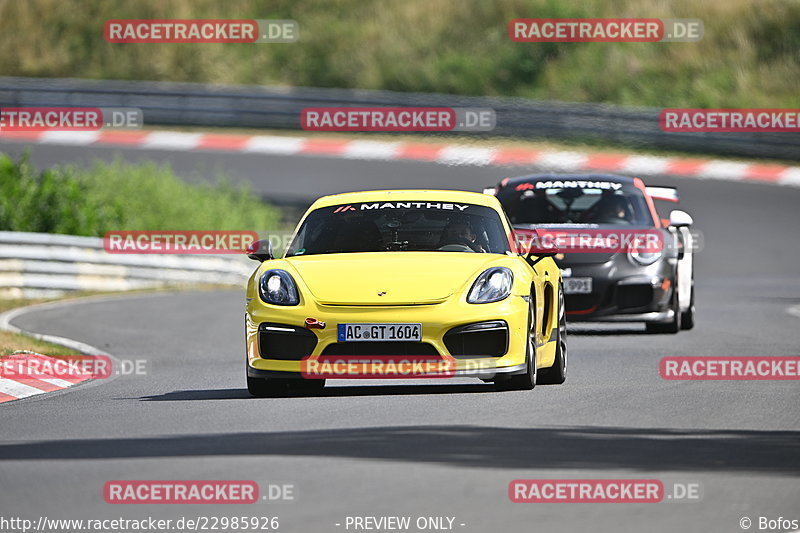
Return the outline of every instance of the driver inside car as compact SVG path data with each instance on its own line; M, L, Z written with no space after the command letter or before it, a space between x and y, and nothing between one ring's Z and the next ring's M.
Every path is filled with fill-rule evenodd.
M484 253L485 249L481 245L477 243L477 236L469 223L464 221L453 221L446 226L443 233L441 241L441 245L463 245L468 247L475 251Z
M586 211L582 217L582 222L600 222L613 220L628 221L631 217L632 213L629 201L624 197L611 194L604 192L600 200L594 205Z

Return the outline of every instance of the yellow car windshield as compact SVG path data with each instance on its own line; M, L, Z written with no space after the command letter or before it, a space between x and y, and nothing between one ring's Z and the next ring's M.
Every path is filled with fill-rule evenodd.
M509 250L509 241L497 212L489 207L470 204L450 203L438 201L395 201L360 203L324 207L311 212L306 218L287 252L286 256L338 253L398 251L428 251L490 253L503 254Z

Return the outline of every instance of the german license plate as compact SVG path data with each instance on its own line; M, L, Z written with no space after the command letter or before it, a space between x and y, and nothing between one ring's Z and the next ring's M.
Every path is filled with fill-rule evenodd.
M575 278L563 278L564 286L564 290L565 294L587 294L592 292L592 277L579 277Z
M377 341L421 341L421 323L396 323L368 324L363 323L359 324L338 324L338 342Z

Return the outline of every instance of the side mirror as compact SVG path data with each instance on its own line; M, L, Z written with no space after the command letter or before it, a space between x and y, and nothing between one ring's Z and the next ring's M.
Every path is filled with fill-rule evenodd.
M670 214L669 220L670 226L677 227L684 227L693 225L693 218L689 214L684 211L678 210L673 210Z
M271 243L269 240L256 240L247 247L246 252L247 256L251 259L256 260L261 262L273 259L273 253Z

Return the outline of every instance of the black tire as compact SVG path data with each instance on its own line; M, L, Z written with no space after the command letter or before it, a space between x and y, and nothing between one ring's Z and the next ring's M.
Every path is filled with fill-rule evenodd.
M549 368L539 369L537 377L537 384L547 385L562 384L565 382L567 374L567 354L568 350L567 345L566 317L563 290L563 284L559 284L558 309L559 316L556 343L556 355L553 365Z
M259 397L273 397L278 396L287 392L287 385L286 380L273 379L255 378L247 376L247 385L248 391L252 396Z
M528 333L528 340L526 350L526 365L525 372L521 374L499 378L494 381L496 390L505 391L533 390L537 382L536 356L535 339L535 322L533 319L535 311L533 308L534 300L532 296L529 302Z
M682 313L681 320L681 330L689 330L693 329L695 321L694 322L695 312L695 298L694 275L692 275L691 289L690 294L690 305L688 310Z
M673 285L671 308L673 312L673 318L670 322L660 323L650 322L646 323L646 333L663 334L676 334L681 328L682 315L679 304L677 279L673 279Z

